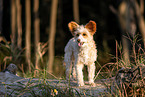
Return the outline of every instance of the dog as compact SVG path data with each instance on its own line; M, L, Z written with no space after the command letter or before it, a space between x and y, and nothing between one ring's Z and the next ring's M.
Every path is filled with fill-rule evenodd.
M69 41L65 47L64 64L66 68L66 80L70 80L71 78L71 74L74 78L74 79L76 78L78 86L84 86L83 73L83 69L84 65L87 65L88 73L88 77L89 83L91 86L95 86L94 80L95 72L95 62L97 59L97 51L95 41L93 39L93 35L95 34L96 30L96 23L94 21L90 20L85 26L83 25L78 25L76 22L72 21L69 23L68 24L69 29L71 33L74 37L69 40Z

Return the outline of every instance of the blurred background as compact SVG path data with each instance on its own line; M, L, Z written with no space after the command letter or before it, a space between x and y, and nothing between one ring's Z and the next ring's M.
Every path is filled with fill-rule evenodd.
M37 73L41 71L44 73L44 70L56 76L60 77L64 76L65 69L63 65L64 48L69 39L73 37L70 32L68 28L68 23L73 20L79 24L85 24L92 20L97 23L97 31L94 36L94 39L97 45L98 53L98 58L96 64L96 72L105 64L111 62L116 62L119 58L123 58L126 66L132 62L136 59L129 57L133 54L133 51L137 51L142 48L142 49L139 53L145 54L144 52L145 44L145 37L144 4L144 0L0 0L0 71L6 68L9 63L13 63L17 65L19 69L20 75L26 77L27 72L29 77L31 75L37 77ZM134 45L136 49L131 49Z

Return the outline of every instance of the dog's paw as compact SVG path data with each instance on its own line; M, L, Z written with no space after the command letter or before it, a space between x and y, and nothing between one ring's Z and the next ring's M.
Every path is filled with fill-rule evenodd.
M85 85L83 84L85 83L81 83L77 85L80 87Z
M96 85L94 82L93 83L89 83L90 86L95 87Z

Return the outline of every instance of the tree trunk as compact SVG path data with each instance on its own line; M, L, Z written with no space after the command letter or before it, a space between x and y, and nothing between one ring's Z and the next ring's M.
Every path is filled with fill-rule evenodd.
M14 49L16 45L15 46L16 42L16 7L15 0L11 0L11 51L14 51Z
M79 14L79 1L77 0L73 0L73 10L74 20L78 23L80 23Z
M26 20L26 27L25 38L26 52L25 50L26 57L26 61L28 65L29 71L30 73L31 71L31 3L30 5L31 1L32 0L25 0L25 6L26 10L25 8Z
M142 10L144 8L141 9L138 4L136 0L131 0L131 3L134 9L136 15L139 28L139 29L141 33L143 38L144 47L145 49L145 22L144 17L142 13L143 13ZM143 3L143 1L141 0L142 2L140 3Z
M22 48L22 28L21 15L21 5L20 0L16 0L17 12L17 28L18 32L17 45L18 49L21 50Z
M0 0L0 36L2 32L2 23L3 11L3 0Z
M3 11L3 0L0 0L0 43L2 39L1 35L2 33L2 23ZM0 62L0 72L1 70L1 60Z
M119 8L118 11L113 8L114 7L110 7L111 11L117 15L119 22L122 34L122 35L121 39L122 37L123 51L123 58L126 64L125 65L125 66L129 66L130 62L130 56L131 44L130 37L134 38L136 30L136 26L134 14L133 8L131 6L129 1L122 1L120 5L119 4Z
M34 42L35 46L35 66L36 72L35 70L34 76L36 76L36 74L38 71L39 67L39 63L40 55L38 53L39 47L38 43L39 45L40 37L40 29L39 22L40 24L39 14L38 9L39 11L39 0L34 0L34 11L33 9L34 13L34 26L35 40L35 44Z
M49 55L48 53L49 57L49 60L47 68L48 72L52 72L54 59L54 44L55 40L56 26L57 14L57 10L58 0L52 0L51 12L50 21L50 26L49 41L49 53L48 51Z

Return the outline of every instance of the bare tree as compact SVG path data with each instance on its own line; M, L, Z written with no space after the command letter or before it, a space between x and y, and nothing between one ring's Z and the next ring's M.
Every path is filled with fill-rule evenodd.
M0 0L0 35L2 31L2 23L3 11L3 0Z
M49 50L48 54L49 56L49 60L47 68L48 72L52 72L52 70L54 59L54 43L55 39L56 27L57 13L57 9L58 5L57 7L58 3L58 0L52 0L51 11L50 22L50 26L49 41Z
M39 0L34 0L34 11L33 9L34 15L34 26L35 40L35 44L34 42L35 46L35 68L38 73L37 69L38 71L39 67L39 62L40 56L38 52L40 51L38 51L40 46L38 45L40 40L40 29L39 22L40 24L39 13ZM35 77L36 75L36 71L34 75Z
M17 29L18 35L17 42L17 46L19 49L20 51L22 48L22 28L21 15L21 5L20 0L16 0L17 16Z
M80 22L79 15L79 1L77 0L73 0L73 13L74 19L78 24Z
M2 19L3 13L2 15L3 11L3 0L0 0L0 43L3 39L3 37L1 37L2 29ZM0 62L0 72L1 70L1 60Z
M138 25L138 27L142 35L144 47L145 49L145 22L143 14L144 14L144 0L140 0L140 6L137 1L138 0L124 0L120 5L118 11L113 8L111 5L110 10L111 8L112 12L116 14L119 20L120 24L123 34L124 35L125 35L124 32L126 32L133 38L134 38L137 26L135 25ZM125 47L123 47L124 53L124 59L127 64L127 60L129 59L129 49L130 51L129 46L128 39L124 37L122 37L123 46ZM136 60L136 56L134 52L135 62ZM135 22L136 20L137 22L137 23Z
M26 50L25 53L26 57L26 61L28 64L29 72L31 72L31 0L25 0L25 7L26 21L26 26L25 39Z
M16 45L15 46L16 42L16 7L15 0L11 0L11 51L14 51L14 49Z
M143 38L144 47L145 49L145 22L143 14L145 13L143 13L144 11L144 0L140 0L140 7L136 0L129 0L131 1L131 5L132 5L137 19L137 24L138 22L139 29L141 33Z
M119 6L118 10L114 9L111 5L110 7L111 11L117 16L119 21L122 34L122 35L121 39L122 37L123 51L123 57L126 64L124 65L128 66L130 63L130 57L131 41L127 38L132 37L134 37L136 31L136 27L135 16L134 18L135 14L132 7L131 8L130 2L124 0Z

